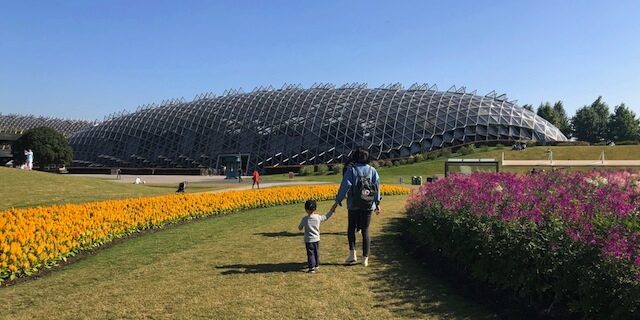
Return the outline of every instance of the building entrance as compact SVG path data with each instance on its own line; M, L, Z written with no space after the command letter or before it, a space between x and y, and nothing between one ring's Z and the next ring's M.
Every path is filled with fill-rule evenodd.
M249 162L249 158L250 154L242 154L223 154L218 156L217 165L218 169L225 175L226 179L238 179L238 169L242 169L242 174L247 176L247 167Z

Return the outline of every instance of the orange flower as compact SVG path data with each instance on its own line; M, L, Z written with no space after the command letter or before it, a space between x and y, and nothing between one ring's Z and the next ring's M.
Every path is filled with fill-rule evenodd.
M302 202L308 199L325 200L333 199L338 190L336 185L317 185L269 188L257 190L231 191L212 193L184 194L64 205L19 209L10 209L0 213L0 281L12 275L21 276L30 271L36 271L35 265L49 265L61 260L73 252L96 247L115 238L120 237L146 229L158 227L187 218L225 214L247 209L274 206ZM409 190L401 186L381 185L381 192L386 195L399 194L408 194Z

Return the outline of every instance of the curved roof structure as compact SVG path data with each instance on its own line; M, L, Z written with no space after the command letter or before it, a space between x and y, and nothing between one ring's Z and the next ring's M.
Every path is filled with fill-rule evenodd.
M38 127L49 127L59 132L67 137L74 133L91 126L97 122L79 120L75 120L56 118L18 115L11 114L5 115L0 114L0 133L5 133L15 135L21 135L27 130Z
M139 108L136 112L113 118L74 134L70 139L76 161L91 165L133 167L222 167L225 157L241 155L243 168L250 169L263 167L343 162L355 146L369 147L372 157L377 159L398 158L438 148L475 142L524 140L541 141L562 141L567 139L558 129L545 120L494 93L485 96L465 92L464 88L439 91L433 87L415 85L407 90L398 85L370 89L363 85L353 85L336 88L331 85L317 85L306 90L298 86L288 86L277 90L259 88L250 93L229 92L222 96L202 95L192 101L174 100L156 106Z

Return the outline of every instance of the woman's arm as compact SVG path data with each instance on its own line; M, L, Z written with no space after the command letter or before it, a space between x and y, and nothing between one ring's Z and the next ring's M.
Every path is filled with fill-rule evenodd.
M344 199L347 193L350 189L352 185L351 179L352 181L353 179L353 170L347 170L344 175L339 189L336 198L334 205L331 208L332 213L337 208L338 204L342 202Z

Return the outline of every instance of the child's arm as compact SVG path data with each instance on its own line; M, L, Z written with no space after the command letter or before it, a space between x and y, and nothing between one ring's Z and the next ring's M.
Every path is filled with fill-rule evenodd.
M324 215L321 215L320 217L320 221L323 222L331 218L332 216L335 212L330 210Z
M301 219L300 223L299 224L298 229L301 230L305 227L303 225L304 219L305 218Z

